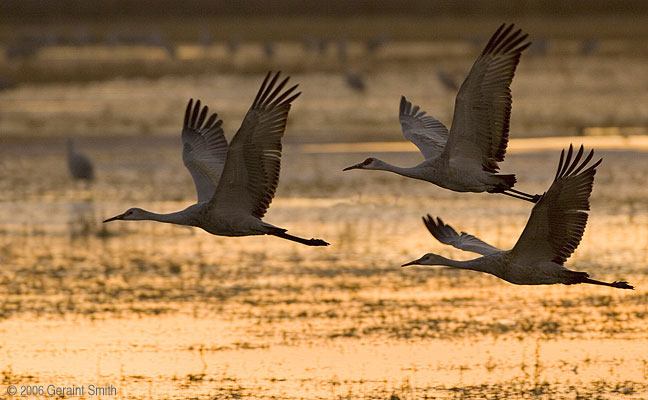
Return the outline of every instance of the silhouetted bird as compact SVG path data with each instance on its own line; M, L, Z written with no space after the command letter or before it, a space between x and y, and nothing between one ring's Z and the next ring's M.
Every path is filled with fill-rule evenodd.
M340 61L344 61L346 60L348 55L347 52L347 40L344 38L339 38L336 42L336 44L337 56Z
M459 88L455 80L454 76L442 69L437 69L436 73L438 78L442 85L446 90L455 92Z
M590 38L583 40L581 43L580 50L580 54L583 55L588 55L592 54L598 50L599 42L597 38Z
M264 55L266 59L271 60L274 58L275 54L275 47L272 42L268 41L266 41L262 43L262 50Z
M456 97L454 115L450 133L443 123L430 116L401 96L399 118L404 136L419 148L425 160L416 166L403 168L372 157L358 164L348 167L343 170L358 169L384 170L408 177L427 181L447 189L460 192L480 192L499 193L533 202L540 197L512 189L517 180L514 174L498 174L499 162L503 161L508 141L511 101L510 85L522 52L528 47L527 36L520 30L513 31L514 25L501 25L493 35L473 65Z
M555 179L548 191L544 193L533 209L526 226L514 247L510 250L501 250L473 236L463 232L459 235L451 226L445 224L439 217L436 222L429 214L424 220L425 225L433 236L442 243L467 251L476 252L484 256L466 261L452 260L433 253L428 253L419 259L402 265L440 265L488 273L511 283L520 285L571 284L586 283L624 289L634 289L626 281L616 281L611 283L590 279L588 273L570 270L563 265L580 243L588 218L586 211L590 210L589 200L597 167L602 160L587 166L593 155L593 151L579 164L583 151L582 145L572 162L572 146L566 154L562 151Z
M133 207L124 213L103 221L124 220L148 220L199 227L214 235L229 236L272 235L311 246L327 246L326 242L320 239L305 239L288 234L285 230L260 220L265 214L275 194L279 178L282 146L281 142L291 104L301 93L294 93L297 85L284 90L288 77L278 83L279 73L272 75L268 73L240 127L228 146L222 127L222 121L217 119L217 114L213 114L207 119L208 107L201 108L199 99L194 105L191 99L186 108L182 134L183 148L183 161L193 178L198 198L196 203L181 211L167 214L159 214Z
M86 155L75 151L74 144L72 139L68 139L67 152L68 169L73 178L79 180L85 180L90 181L94 179L94 168L92 163Z
M366 85L363 76L356 72L349 72L344 73L345 81L350 88L357 91L362 92L366 91Z
M389 42L389 37L384 34L372 39L371 39L366 42L366 47L367 51L371 54L375 53L383 47Z

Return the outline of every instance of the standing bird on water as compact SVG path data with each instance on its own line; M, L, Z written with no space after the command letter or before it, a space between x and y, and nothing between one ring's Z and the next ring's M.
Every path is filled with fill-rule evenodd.
M535 205L525 228L512 250L500 250L463 231L460 236L451 226L447 225L438 217L436 222L430 215L423 219L426 226L432 235L442 243L447 244L462 250L478 253L484 256L472 260L464 261L451 260L436 254L428 253L421 258L403 265L440 265L489 273L514 284L527 285L555 284L560 283L568 285L582 283L601 285L624 289L634 289L626 281L617 281L610 283L590 279L588 273L569 270L563 265L580 243L588 218L586 211L590 209L589 198L591 194L596 168L602 160L587 167L594 154L592 150L579 166L583 153L582 145L572 162L573 149L570 145L567 155L562 151L555 179L548 191L544 193Z
M73 178L77 180L81 180L92 181L94 178L94 168L92 163L86 155L75 151L73 139L68 139L67 146L67 162L69 171Z
M298 84L282 92L289 78L283 80L277 84L279 73L272 76L268 73L238 131L228 146L222 127L222 120L217 120L217 114L213 114L206 120L208 107L201 108L200 99L193 106L193 100L189 101L186 109L182 134L184 163L193 177L198 199L197 203L181 211L168 214L159 214L133 207L124 213L104 221L123 220L148 220L199 227L214 235L229 236L271 235L312 246L325 246L329 244L321 239L305 239L288 234L286 230L262 221L276 190L279 177L282 146L281 142L291 104L302 92L294 93Z
M513 31L514 25L502 25L493 35L472 68L457 94L453 121L450 131L439 121L412 105L405 97L401 97L399 118L404 136L418 147L425 158L423 162L413 167L404 168L392 165L376 158L368 158L363 162L343 169L368 169L389 171L408 177L433 183L441 187L460 192L479 192L500 193L536 203L540 196L529 194L513 189L516 179L515 174L498 174L498 163L504 160L508 139L510 121L511 99L510 85L522 52L531 44L521 30Z

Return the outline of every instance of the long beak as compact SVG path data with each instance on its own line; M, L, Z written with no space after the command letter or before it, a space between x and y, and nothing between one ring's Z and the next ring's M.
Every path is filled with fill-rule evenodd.
M342 170L345 171L353 169L359 169L363 168L364 163L358 163L360 164L356 164L345 168Z
M414 265L418 265L418 264L420 260L421 259L418 259L404 264L400 267L404 267Z
M109 218L103 221L103 223L104 223L116 220L123 220L125 214L121 214L114 217L110 218Z

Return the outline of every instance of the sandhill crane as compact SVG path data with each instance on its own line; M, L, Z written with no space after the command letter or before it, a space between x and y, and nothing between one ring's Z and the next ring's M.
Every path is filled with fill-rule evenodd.
M189 101L186 109L182 134L183 150L183 161L193 178L197 194L197 203L181 211L168 214L159 214L132 207L124 213L103 221L124 220L148 220L199 227L214 235L229 236L271 235L312 246L324 246L329 244L320 239L305 239L288 234L286 230L262 221L275 193L279 177L282 147L281 142L291 104L302 92L294 93L298 84L282 92L289 78L285 78L278 84L279 72L273 76L268 73L238 131L228 146L222 127L222 120L217 120L217 114L212 114L207 121L208 107L201 108L200 99L193 106L193 99Z
M366 89L366 85L364 77L360 73L351 71L344 72L345 81L348 87L358 92L364 92Z
M449 72L443 69L438 68L436 72L439 81L446 90L456 92L459 88L454 76Z
M94 168L92 163L86 155L75 151L74 144L72 139L68 139L67 146L67 158L68 168L70 173L74 179L90 181L94 179Z
M549 45L549 39L547 38L541 38L543 37L534 39L534 43L533 44L529 49L528 54L531 56L545 56L547 53Z
M316 48L320 56L322 56L326 54L329 44L329 43L328 39L321 37L316 40L315 45L316 43Z
M385 46L390 40L389 36L386 34L381 34L380 36L370 39L366 42L366 48L368 53L371 54L375 54L379 50Z
M586 55L590 55L597 51L599 46L599 42L597 38L591 37L582 41L580 45L580 54L586 56Z
M336 45L336 51L338 59L343 62L347 60L348 54L347 45L347 41L345 37L342 37L337 39L335 43Z
M230 56L231 56L235 55L238 51L240 47L240 39L237 37L230 37L226 42L226 47Z
M207 48L208 48L214 45L214 37L211 31L208 29L204 28L200 30L198 37L198 42L202 47Z
M587 167L593 156L593 151L578 165L584 151L582 146L572 161L572 146L566 154L562 151L555 179L549 189L534 206L531 215L523 232L513 248L505 251L490 245L473 236L463 232L459 235L451 226L447 225L438 217L436 221L429 215L423 219L426 226L432 235L442 243L464 250L482 254L483 257L466 261L451 260L436 254L428 253L419 259L402 265L440 265L489 273L514 284L525 285L587 283L625 289L634 289L626 281L617 281L610 283L590 279L588 273L569 270L563 264L580 243L588 218L589 200L597 167L602 159Z
M533 202L539 200L539 195L532 195L513 189L516 179L514 174L497 174L499 162L504 160L508 139L511 102L510 85L521 54L530 44L521 30L513 31L514 25L502 25L493 35L472 68L457 94L453 121L450 131L439 121L412 105L405 97L401 97L399 118L404 136L418 147L425 158L423 162L413 167L405 168L391 165L376 158L368 158L363 162L343 169L369 169L390 171L404 176L427 181L451 190L461 192L480 192L499 193Z
M266 59L267 60L271 60L274 58L275 54L275 45L270 41L264 41L261 45L263 54Z

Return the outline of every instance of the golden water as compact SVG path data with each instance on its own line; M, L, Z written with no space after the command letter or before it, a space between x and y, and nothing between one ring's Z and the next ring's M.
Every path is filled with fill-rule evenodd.
M647 65L644 53L524 57L515 80L511 141L502 173L517 173L519 190L541 194L550 184L561 148L583 143L605 159L596 176L589 223L582 242L566 265L601 280L625 279L637 287L633 292L594 286L515 286L483 274L441 268L399 267L429 251L463 259L473 256L437 243L427 232L419 218L429 213L500 248L511 248L525 225L531 204L497 195L456 193L384 172L341 170L372 155L398 165L414 165L422 160L410 143L402 143L396 116L401 93L447 124L451 120L454 96L431 77L439 65L463 76L475 55L465 44L456 48L451 59L440 57L450 46L419 42L389 47L374 61L358 65L367 78L367 93L353 93L333 69L308 71L315 61L295 56L283 65L304 91L290 113L279 189L265 220L300 236L325 238L332 246L314 249L272 237L222 238L194 229L147 222L100 222L133 206L163 212L179 210L194 202L193 184L181 161L179 129L187 97L200 98L223 117L228 138L234 133L261 80L261 74L211 73L203 75L113 79L101 82L26 84L0 94L0 399L9 385L115 385L120 399L202 398L304 399L535 398L606 398L643 399L648 397L648 195L648 147L645 134ZM71 136L96 163L97 179L92 185L70 181L65 166L65 138ZM106 49L85 49L84 57L56 47L38 55L50 67L76 67L115 55ZM179 57L185 61L201 57L199 49L184 44ZM147 62L172 63L159 53L146 53ZM140 52L115 48L124 59ZM279 49L291 54L296 51L296 41ZM257 57L251 47L240 57ZM101 65L120 72L120 64Z

